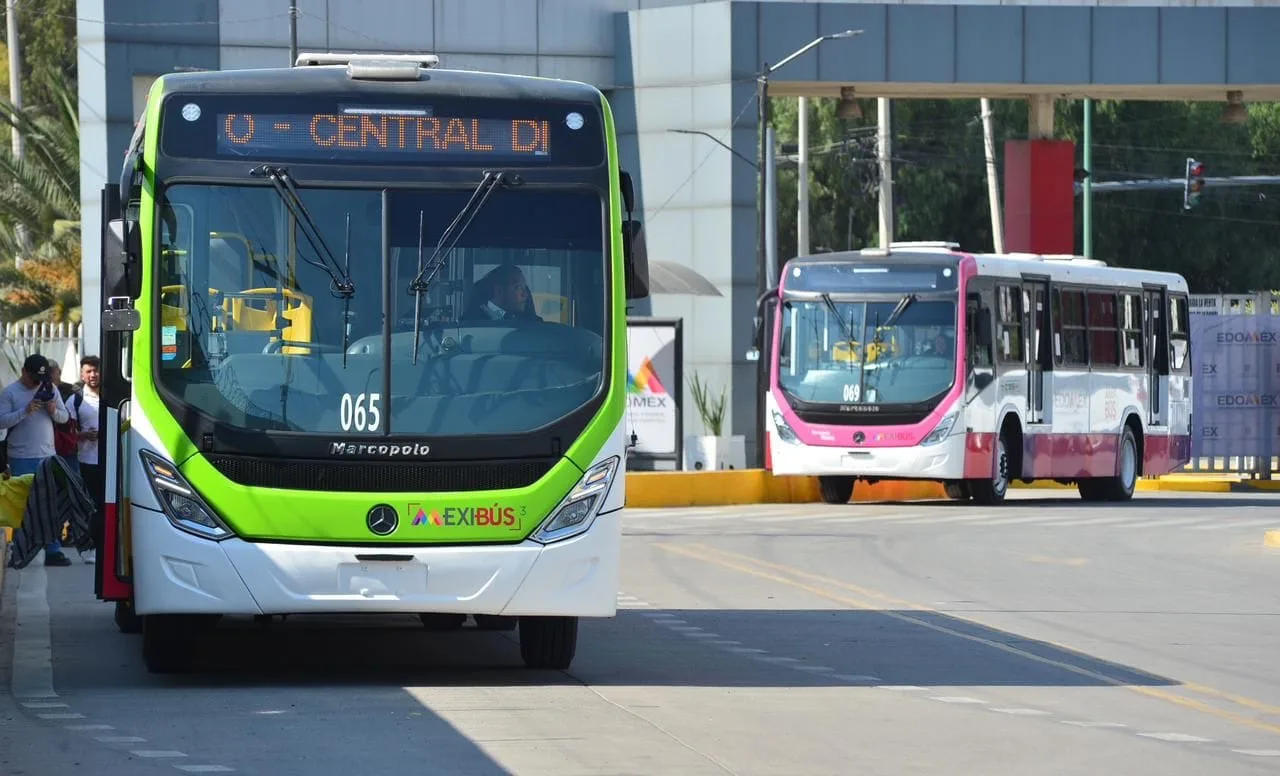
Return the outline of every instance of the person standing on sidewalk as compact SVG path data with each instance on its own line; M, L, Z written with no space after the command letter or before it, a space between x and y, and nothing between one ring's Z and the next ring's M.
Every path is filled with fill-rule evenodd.
M95 547L101 547L104 520L103 507L105 482L98 451L99 413L100 358L89 354L81 359L81 386L72 396L68 403L68 410L78 429L78 457L79 471L86 488L93 500L95 509L90 524ZM96 562L96 549L85 560L90 563Z
M20 378L0 391L0 427L8 430L6 441L10 470L13 475L35 474L42 460L55 455L54 424L67 422L69 414L60 394L52 383L47 359L38 353L28 356L23 365ZM60 542L55 541L46 546L45 566L69 566L72 562L62 551Z

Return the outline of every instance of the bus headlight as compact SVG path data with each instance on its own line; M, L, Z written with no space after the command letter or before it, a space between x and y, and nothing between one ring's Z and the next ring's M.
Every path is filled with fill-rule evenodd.
M948 436L958 417L958 411L954 411L944 417L932 431L921 441L920 445L929 445L936 444L944 440Z
M148 475L148 480L162 510L172 525L179 530L204 538L219 541L234 536L233 532L222 522L179 472L176 466L148 451L142 450L140 456Z
M534 533L531 538L543 544L548 544L576 536L588 530L607 496L619 464L620 459L616 455L589 468L573 489Z
M788 443L794 443L799 442L799 438L795 431L790 427L785 418L778 410L772 410L772 417L776 430L781 441Z

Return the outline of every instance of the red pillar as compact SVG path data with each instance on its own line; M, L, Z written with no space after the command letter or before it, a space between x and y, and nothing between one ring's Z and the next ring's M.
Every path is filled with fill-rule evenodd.
M1006 251L1051 254L1071 254L1075 252L1074 191L1075 149L1070 140L1007 140L1005 147L1004 222Z

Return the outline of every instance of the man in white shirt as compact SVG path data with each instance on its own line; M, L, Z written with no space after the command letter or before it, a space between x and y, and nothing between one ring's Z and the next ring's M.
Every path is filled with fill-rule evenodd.
M102 542L104 487L105 483L98 448L100 393L100 359L92 354L82 358L80 373L82 388L73 394L68 406L69 416L77 422L79 441L77 455L81 477L96 506L90 525L95 547L100 547ZM96 559L96 551L85 560L93 563Z
M59 393L52 383L47 359L39 354L32 354L25 360L20 378L0 391L0 427L7 430L6 442L11 473L16 476L35 473L42 460L55 455L54 424L67 422L69 413ZM60 542L54 542L46 547L45 566L68 566L71 562L62 551Z

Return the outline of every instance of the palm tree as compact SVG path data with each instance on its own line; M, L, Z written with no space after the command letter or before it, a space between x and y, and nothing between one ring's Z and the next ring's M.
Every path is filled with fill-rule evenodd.
M81 253L80 242L79 135L77 100L73 84L49 79L54 104L15 108L10 102L0 99L0 122L18 129L24 137L24 157L16 158L8 144L0 148L0 258L0 315L11 321L15 319L65 321L79 317ZM11 258L21 255L24 259L21 271Z

